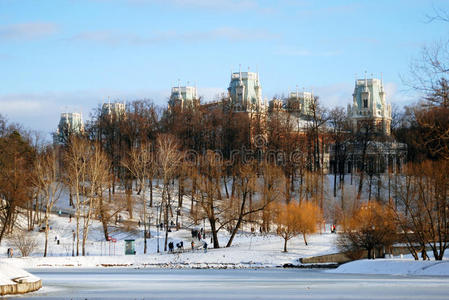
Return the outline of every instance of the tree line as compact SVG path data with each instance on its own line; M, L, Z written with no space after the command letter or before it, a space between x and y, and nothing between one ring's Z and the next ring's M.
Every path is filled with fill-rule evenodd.
M36 135L0 117L0 241L15 230L31 230L37 226L44 228L46 235L44 256L47 252L49 221L51 209L65 189L74 208L76 255L84 255L90 225L93 219L101 220L105 240L109 235L109 226L118 215L125 212L130 220L141 219L144 227L144 253L148 252L146 238L150 236L150 224L164 224L166 248L170 223L175 219L178 227L180 214L187 213L193 225L207 219L214 247L220 247L218 235L221 230L230 234L225 246L231 246L237 233L244 228L263 233L277 233L284 239L286 252L288 239L301 234L307 244L306 235L322 228L324 220L341 226L340 246L346 251L360 249L371 250L390 246L397 241L405 242L415 255L429 246L438 260L443 257L449 235L448 216L449 96L446 62L436 53L429 50L417 69L416 88L424 93L421 101L393 114L391 136L379 133L372 121L362 122L356 131L351 130L344 108L325 109L317 96L313 99L305 127L301 127L295 112L271 111L268 117L255 113L236 113L225 100L223 106L206 104L187 107L158 108L151 100L130 101L123 112L114 111L105 113L100 106L94 110L83 132L65 132L62 144L47 144ZM408 149L406 163L401 170L393 171L394 166L386 159L382 169L371 154L382 157L396 141L405 143ZM332 174L332 194L327 193L327 170ZM356 151L359 158L356 165L348 170L348 163ZM155 182L162 192L160 201L154 201ZM355 186L355 195L344 190L347 182ZM158 214L152 213L156 205ZM332 160L325 159L332 153Z

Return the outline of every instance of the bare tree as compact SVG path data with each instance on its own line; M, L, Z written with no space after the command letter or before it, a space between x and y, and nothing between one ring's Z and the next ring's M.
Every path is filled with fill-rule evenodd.
M38 245L38 243L35 237L32 233L28 233L21 231L23 232L18 232L14 234L11 240L12 245L18 249L21 253L21 257L26 257L32 254L36 249Z
M171 180L175 177L176 171L182 161L183 155L179 150L179 146L174 136L167 134L162 134L157 137L157 159L159 170L163 180L162 204L161 204L164 211L165 235L164 251L167 251L168 234L169 226L169 212L172 213Z
M334 185L333 192L335 198L337 195L337 173L339 176L339 183L342 190L342 198L343 200L344 188L344 182L345 166L348 154L348 149L347 149L350 136L349 132L349 126L346 114L342 107L336 107L330 111L329 115L330 133L330 137L332 142L333 154L333 163L332 167L334 175ZM344 210L344 201L342 201L342 210Z
M86 150L85 163L86 161L85 170L86 181L84 181L86 198L81 203L81 208L83 216L83 228L82 251L82 256L86 255L86 243L88 236L89 228L95 209L98 205L99 201L103 196L103 192L107 189L110 177L109 167L110 163L104 151L102 151L100 145L97 143L91 143Z
M29 143L16 129L8 133L4 137L0 137L0 199L2 199L0 202L0 243L3 238L5 233L10 233L13 229L17 215L18 208L22 207L26 207L28 202L32 200L32 190L31 177L35 152Z
M122 161L122 165L128 169L133 175L137 180L141 196L143 211L144 239L144 253L147 254L147 215L146 211L147 207L146 190L148 178L151 180L152 169L153 167L153 154L150 143L144 143L138 147L131 150L126 158Z
M85 152L90 146L88 141L79 137L73 137L68 144L64 158L65 164L65 177L67 182L71 189L71 193L75 198L74 206L75 208L75 213L76 227L75 231L76 239L76 256L79 256L80 232L81 206L81 202L83 201L84 189L83 185L86 180L86 166L87 160Z
M40 153L38 155L34 162L33 184L38 189L38 193L43 197L45 212L44 217L45 235L44 258L47 256L48 245L49 219L53 205L58 201L63 188L63 184L58 175L56 155L55 149L51 147L47 147Z
M404 178L395 185L396 193L398 196L398 205L395 211L395 219L403 232L403 236L409 246L411 253L414 253L416 247L423 249L427 246L431 248L436 260L442 260L444 256L445 251L449 246L449 175L447 171L449 167L448 161L445 160L436 162L428 161L417 164L407 166L404 173Z

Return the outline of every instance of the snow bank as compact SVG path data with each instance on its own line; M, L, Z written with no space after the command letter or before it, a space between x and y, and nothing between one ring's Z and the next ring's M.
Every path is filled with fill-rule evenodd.
M0 285L9 285L18 283L19 281L26 282L36 282L40 280L39 278L15 266L8 264L9 263L0 262Z
M336 269L326 271L332 273L368 274L378 274L401 275L419 275L442 276L449 276L449 260L437 261L421 261L401 259L377 259L375 260L360 260L347 263L340 266Z

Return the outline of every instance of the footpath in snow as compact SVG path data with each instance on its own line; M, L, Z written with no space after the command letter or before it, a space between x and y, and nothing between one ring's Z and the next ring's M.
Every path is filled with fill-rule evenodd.
M347 263L340 266L336 269L326 271L332 273L361 274L383 274L394 275L437 276L449 276L449 260L437 261L418 261L410 259L379 259L371 260L365 259Z

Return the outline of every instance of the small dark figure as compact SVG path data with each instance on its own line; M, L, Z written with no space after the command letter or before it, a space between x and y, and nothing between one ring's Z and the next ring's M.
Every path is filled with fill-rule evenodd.
M57 240L57 245L60 245L60 240Z
M55 241L57 241L57 236L55 236Z
M138 227L142 226L141 225L141 221L139 219L138 223Z
M11 249L12 248L8 248L7 251L7 257L10 258L11 256L10 257ZM192 243L193 245L193 242Z
M205 241L203 245L204 251L204 253L207 253L207 247L208 245Z
M169 252L173 252L174 247L173 242L169 242L168 247L169 245Z
M72 215L70 213L69 215L69 223L70 223L72 219Z
M176 244L178 250L183 249L183 241L180 242Z
M198 239L200 242L201 238L201 233L199 231L198 235Z
M194 248L195 244L193 240L192 239L191 244L192 251L193 251L196 249Z

